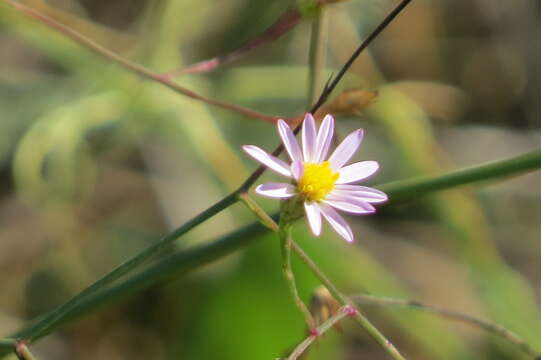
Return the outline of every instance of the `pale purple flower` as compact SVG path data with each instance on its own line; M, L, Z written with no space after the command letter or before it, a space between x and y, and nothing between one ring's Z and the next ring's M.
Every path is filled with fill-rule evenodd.
M388 198L386 194L376 189L355 184L374 174L380 166L376 161L362 161L345 166L361 144L364 130L358 129L347 136L326 161L334 130L334 118L330 115L325 116L318 132L312 114L307 113L302 126L302 149L290 128L284 120L278 120L278 131L287 152L292 161L290 165L276 157L253 145L244 145L242 149L262 164L279 174L292 179L290 183L276 182L265 183L257 186L255 190L258 194L269 197L283 199L300 196L304 202L305 213L313 235L319 236L322 228L322 215L339 235L349 242L354 240L352 230L344 219L335 209L354 214L368 214L376 212L372 204L385 202Z

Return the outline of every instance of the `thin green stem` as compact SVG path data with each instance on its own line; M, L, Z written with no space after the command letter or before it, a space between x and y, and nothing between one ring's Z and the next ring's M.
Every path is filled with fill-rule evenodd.
M334 298L343 306L351 306L357 309L356 313L352 315L353 317L386 352L395 360L405 360L398 350L356 307L351 299L339 291L333 283L323 272L317 265L293 240L291 246L300 258L320 281L329 291Z
M438 176L417 178L392 182L377 187L388 194L391 202L413 199L434 192L448 189L463 185L486 181L499 179L538 170L541 168L541 148L534 151L521 155L502 160L495 161L458 170L449 172Z
M272 231L277 232L279 229L279 227L273 219L246 193L242 193L238 195L239 200L247 206L249 210L253 212L254 214L262 224Z
M292 242L291 235L291 223L280 220L280 224L278 232L282 254L282 269L284 277L288 286L288 290L293 298L295 304L299 309L303 315L306 323L312 333L316 328L316 324L314 319L308 308L299 296L294 275L291 266L291 246Z
M155 81L164 85L176 92L183 95L226 110L232 111L245 116L273 123L278 119L278 117L262 114L250 109L240 106L221 101L208 98L181 86L174 82L168 77L155 72L137 63L131 61L108 49L88 38L71 28L27 6L16 0L0 0L19 12L49 27L58 31L62 34L103 57L116 63L136 74L145 78Z
M7 348L11 348L16 344L16 340L14 339L1 339L0 342L0 348L4 349Z
M163 277L180 269L195 267L205 264L209 258L213 259L223 256L229 252L231 248L235 249L251 240L240 238L241 234L254 234L258 228L257 234L262 234L266 230L256 224L252 224L220 240L205 247L192 250L181 251L164 263L158 263L126 282L97 293L103 287L127 272L134 263L128 266L129 261L118 268L51 313L45 315L18 332L15 338L23 338L38 339L71 319L75 319L85 313L117 298L128 295L152 285L159 283ZM432 192L448 189L455 186L524 173L541 168L541 149L533 152L507 159L452 172L435 177L407 180L389 183L378 187L385 191L393 202L421 197ZM192 228L235 202L237 193L230 195L163 238L161 242L171 242ZM13 345L13 340L3 338L0 342L0 355L9 352ZM185 257L194 251L198 258L190 262ZM153 247L144 251L151 253L157 252ZM145 259L146 255L140 254L137 258ZM209 257L204 256L204 251L209 251ZM58 310L57 316L51 316ZM412 196L409 191L416 191ZM163 276L160 271L166 272ZM125 267L122 271L118 269Z
M34 324L29 325L18 332L16 338L25 338L36 339L42 337L70 319L74 319L88 311L124 295L132 294L138 290L159 283L162 278L158 271L175 272L177 268L182 269L187 266L186 254L196 251L200 263L189 262L193 267L207 263L202 253L208 251L217 258L229 252L225 249L236 248L241 244L248 243L245 239L239 238L234 234L250 233L251 229L257 228L260 235L265 229L252 224L228 236L217 242L200 249L182 251L175 255L178 259L164 264L160 263L124 283L119 284L98 294L96 292L128 271L134 263L129 264L133 259L122 265L54 311L36 320ZM381 185L379 188L385 191L393 202L421 197L432 192L448 189L455 186L514 175L541 169L541 149L533 152L507 159L452 172L434 177L400 181ZM163 238L160 242L171 242L192 228L235 202L237 193L230 195ZM0 348L9 352L13 344L13 340L3 338L0 342ZM154 253L156 247L162 247L158 244L143 252ZM146 255L140 254L136 258L145 259ZM416 191L412 196L409 191ZM58 311L57 316L51 316Z
M287 359L288 360L295 360L299 358L318 337L322 335L326 332L345 317L352 315L351 308L347 306L343 306L332 316L316 328L316 333L309 336L302 342L296 347Z
M517 347L526 354L534 359L541 359L541 354L537 353L530 345L516 334L499 324L462 313L427 304L414 300L394 298L379 296L368 294L354 295L349 298L358 303L407 308L429 312L439 315L446 318L472 325L493 333L501 337Z
M326 101L343 77L355 61L360 55L383 30L402 12L411 1L412 0L402 0L387 16L368 36L359 46L342 67L335 77L325 87L317 101L311 109L310 113L315 113Z
M195 227L236 202L237 200L235 195L231 194L209 208L162 238L155 244L149 247L142 252L125 262L82 291L67 302L51 312L43 318L32 328L32 332L22 332L17 334L17 338L23 338L29 340L33 340L42 336L42 334L48 333L51 327L80 305L86 297L107 286L127 273L162 252L175 240Z
M327 34L327 15L326 6L321 6L317 17L312 20L311 39L310 43L309 60L308 100L308 108L317 101L322 82L322 72L325 65L325 61Z
M14 351L19 360L37 360L37 358L33 356L24 342L17 342L15 345Z
M244 197L244 200L247 205L261 221L270 229L274 231L278 230L282 251L283 264L282 269L291 294L297 306L305 316L305 320L314 334L319 334L319 328L315 328L315 322L311 313L304 303L299 297L294 276L291 267L291 249L293 249L301 259L310 269L314 274L327 288L334 297L345 307L351 306L352 302L344 295L340 292L334 284L321 270L317 265L291 238L291 224L283 220L284 216L281 216L280 226L276 227L277 226L269 215L264 212L255 202L248 197ZM393 358L398 359L403 359L398 351L360 312L356 311L352 316L378 341ZM288 359L296 359L314 339L310 337L301 344Z
M220 258L252 242L269 230L258 223L254 223L224 236L213 242L177 252L158 262L132 277L118 284L90 293L79 301L75 306L63 311L62 316L50 323L46 316L20 330L9 338L24 339L32 342L52 332L60 327L102 307L148 288L178 277ZM4 339L0 344L0 356L5 355L12 351L14 341ZM43 327L43 321L47 325L45 330L40 331Z

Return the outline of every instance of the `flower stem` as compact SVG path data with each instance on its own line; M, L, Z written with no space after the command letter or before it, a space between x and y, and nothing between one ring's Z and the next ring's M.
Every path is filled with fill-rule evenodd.
M317 265L295 242L291 241L291 246L300 258L335 298L342 306L351 306L357 310L352 316L380 345L394 360L405 360L398 350L357 308L349 298L340 292L332 282L321 270Z
M249 210L253 212L261 223L266 227L274 232L278 232L279 228L278 224L274 220L246 193L241 193L238 195L238 199L247 206Z
M245 195L240 198L254 213L266 227L274 231L278 231L281 243L283 263L282 269L291 294L297 306L305 316L305 320L313 334L297 347L288 359L296 359L314 340L320 332L320 328L315 327L315 322L311 313L299 296L296 286L294 275L291 269L291 249L293 249L301 259L321 282L341 304L343 308L352 306L353 302L340 292L334 284L321 270L317 265L291 238L291 224L285 215L286 221L282 213L279 227L270 216L263 211L249 196ZM357 310L351 315L392 355L394 359L403 359L396 348Z
M386 297L367 294L361 294L359 295L349 296L354 302L361 303L397 307L402 307L425 311L437 314L443 317L476 326L480 328L493 333L505 339L515 346L516 346L526 354L534 359L540 359L541 355L535 351L530 345L516 334L499 324L482 319L466 314L438 307L413 300Z
M294 275L291 268L291 248L292 244L291 233L291 223L288 221L283 221L281 217L278 233L280 240L282 255L282 268L283 274L288 286L290 293L293 298L295 304L303 314L307 325L311 333L316 331L316 324L314 319L308 308L299 296Z

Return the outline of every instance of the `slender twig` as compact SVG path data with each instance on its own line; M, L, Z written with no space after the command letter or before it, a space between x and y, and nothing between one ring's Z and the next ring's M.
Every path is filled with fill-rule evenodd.
M14 352L15 354L19 360L37 360L36 357L32 355L32 354L29 350L24 341L17 341L15 344L14 348Z
M354 62L365 49L394 19L412 0L403 0L369 35L355 51L342 67L338 73L324 90L317 101L312 108L310 112L315 113L319 107L324 104L330 95Z
M287 214L282 210L280 217L280 224L277 226L269 215L262 215L266 213L254 202L251 202L248 206L262 222L269 223L270 218L270 226L267 227L272 230L277 229L281 244L284 276L287 282L290 293L293 298L296 305L304 315L307 325L310 330L311 336L317 336L319 329L315 327L315 322L311 313L299 296L296 285L294 275L291 268L291 258L290 254L292 249L296 252L299 257L342 306L355 309L350 315L382 346L393 359L398 360L405 360L399 352L390 341L386 339L382 333L362 314L354 307L353 302L340 292L334 284L317 265L300 247L291 237L291 223Z
M291 245L292 249L296 252L299 257L308 267L339 303L344 306L349 305L356 308L352 300L338 290L334 284L323 272L311 258L292 240ZM358 309L357 310L353 317L386 352L395 360L405 360L398 350Z
M155 81L164 85L178 93L196 100L249 117L273 123L279 118L277 117L263 114L247 108L218 100L208 98L175 83L168 78L145 67L137 63L133 62L106 48L71 28L15 0L0 0L25 15L36 20L45 25L58 31L81 45L137 74L145 78Z
M163 77L170 78L186 74L201 73L210 72L220 66L237 60L258 47L272 41L276 40L292 29L301 22L302 16L297 8L293 8L288 10L280 16L278 20L269 27L261 34L255 38L248 41L235 50L223 55L189 65L185 67L162 74Z
M262 224L271 230L275 232L279 231L279 227L273 219L246 193L243 193L238 195L239 200L247 206L249 210L253 212Z
M292 246L291 229L291 223L287 221L283 221L283 215L281 218L278 233L279 234L282 256L282 269L284 277L288 286L288 289L293 299L295 304L300 310L304 317L310 333L317 334L316 325L315 321L307 306L302 300L299 295L296 285L295 277L291 267L291 250Z
M325 333L341 320L346 317L355 315L356 310L349 306L342 306L336 313L316 328L316 334L311 334L294 349L287 359L288 360L295 360L299 358L306 350L317 338Z
M398 307L402 307L434 313L443 317L461 322L478 327L501 337L520 349L521 351L535 359L541 358L541 354L537 353L528 343L513 332L507 329L501 325L496 323L459 312L446 309L424 303L414 300L385 297L366 294L350 296L350 299L358 303Z
M284 277L288 286L288 289L293 299L295 304L299 309L305 318L305 321L312 335L317 334L316 323L310 311L299 296L296 285L294 274L291 267L291 248L292 244L290 230L291 232L291 224L284 222L284 217L282 213L280 216L280 226L252 199L246 194L242 194L238 197L258 219L262 224L272 231L278 233L281 245L282 259L282 269Z

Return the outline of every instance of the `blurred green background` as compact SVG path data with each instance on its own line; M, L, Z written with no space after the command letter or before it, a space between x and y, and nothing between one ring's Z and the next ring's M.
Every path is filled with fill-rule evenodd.
M0 332L4 337L38 315L54 308L122 262L235 189L257 165L239 151L242 144L256 144L270 151L278 142L274 126L183 97L158 84L142 79L0 3ZM365 140L357 158L378 160L382 168L369 184L431 174L527 152L540 144L541 103L539 99L541 46L537 41L541 31L541 8L536 0L414 1L356 63L334 94L353 88L379 91L378 100L361 114L337 117L339 137L360 126L365 129ZM349 217L358 241L353 245L345 244L327 228L321 238L311 238L303 221L296 226L296 239L344 291L413 298L502 323L541 352L541 319L538 309L541 287L539 221L541 190L539 173L476 188L456 190L385 209L374 217ZM268 234L245 249L189 275L104 308L31 346L39 359L273 359L287 354L305 335L301 316L293 305L281 275L278 240ZM161 73L232 51L270 26L295 1L129 0L23 0L25 4L65 24L110 49ZM306 20L283 37L212 73L179 77L178 83L202 94L278 116L296 116L306 108L310 20ZM366 306L367 316L411 359L527 359L519 350L481 330L411 310ZM328 7L327 75L335 72L372 28L380 22L396 2L384 0L351 0ZM346 321L342 332L334 331L319 340L310 351L309 359L387 359L386 355L361 329ZM255 220L245 208L237 204L176 242L177 249L208 241ZM308 301L318 283L299 262L293 263L302 297ZM256 198L268 211L276 211L277 202Z

